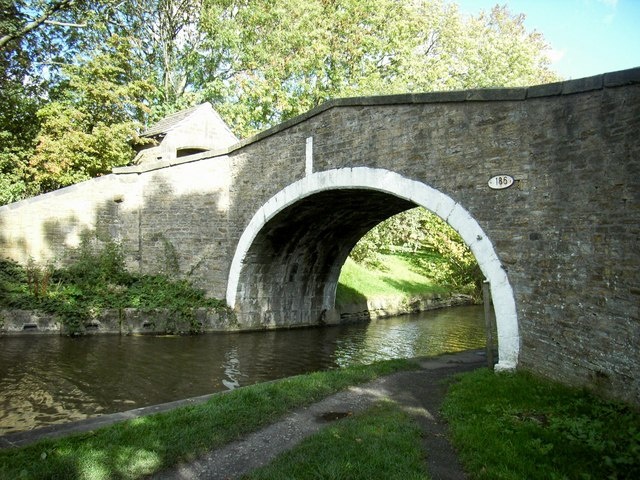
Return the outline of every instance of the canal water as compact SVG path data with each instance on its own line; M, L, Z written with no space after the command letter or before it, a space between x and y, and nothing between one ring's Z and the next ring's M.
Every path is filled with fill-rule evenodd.
M216 334L193 336L101 336L74 338L55 336L0 337L0 435L110 413L206 394L307 372L387 359L435 355L485 347L484 320L482 306L451 308L378 320L367 324L261 332Z

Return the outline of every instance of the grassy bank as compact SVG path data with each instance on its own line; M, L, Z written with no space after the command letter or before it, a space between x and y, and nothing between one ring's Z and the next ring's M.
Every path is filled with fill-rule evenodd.
M563 386L522 372L515 374L495 374L484 368L458 377L451 387L441 410L449 422L451 434L470 479L502 480L573 479L589 480L640 479L640 412L626 406L602 400L584 391ZM333 425L280 456L270 465L247 477L251 479L312 478L388 479L429 478L422 460L420 433L408 417L391 404L385 404L343 423Z
M382 402L366 412L329 426L317 434L304 441L294 449L283 454L271 464L248 475L246 480L278 480L287 478L304 479L335 479L364 480L379 479L390 480L429 479L421 443L421 430L413 421L408 414L390 402Z
M449 424L451 436L470 478L491 480L550 479L640 479L640 412L626 406L602 400L588 393L541 379L527 373L498 374L482 369L459 376L452 384L441 409ZM416 368L411 362L398 360L305 375L239 389L213 398L207 403L125 422L93 432L56 440L46 440L24 448L0 451L0 478L70 478L87 479L140 478L182 461L187 461L274 421L288 411L316 401L346 387L403 369ZM333 424L279 457L270 465L251 474L252 479L282 478L427 479L419 430L412 420L394 404L383 402L370 410Z
M198 333L201 327L195 318L195 310L200 307L222 310L226 307L223 301L206 297L203 290L195 288L186 280L173 280L167 275L141 275L128 272L125 268L123 255L117 244L108 244L100 251L82 250L76 263L64 268L56 268L51 264L42 265L31 262L25 266L9 260L0 259L0 308L32 310L40 311L55 315L63 324L68 334L78 334L83 332L85 322L96 317L105 309L135 308L147 313L162 309L169 311L172 318L184 320L190 327L190 333Z
M379 254L380 262L378 266L359 264L349 257L342 268L336 295L336 305L357 302L367 298L384 297L406 297L410 296L436 293L441 294L448 294L450 290L437 284L429 275L429 271L409 261L405 256L389 254Z
M348 386L369 381L392 372L415 367L410 361L394 360L367 366L354 366L343 369L314 373L247 387L214 397L205 404L181 408L168 412L124 422L92 432L55 440L47 440L19 449L0 451L0 479L43 479L48 478L101 479L140 478L182 461L187 461L274 421L288 411L314 402Z
M626 406L602 400L588 393L537 378L525 373L497 375L484 369L462 375L459 382L452 385L443 406L443 412L449 423L453 440L460 453L463 463L474 479L498 480L599 479L640 479L640 412Z

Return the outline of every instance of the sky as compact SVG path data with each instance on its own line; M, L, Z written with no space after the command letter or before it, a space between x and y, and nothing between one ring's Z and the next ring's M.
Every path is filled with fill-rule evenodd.
M636 67L640 67L640 0L446 0L450 3L457 3L461 13L475 15L482 10L489 10L496 4L507 5L511 13L525 13L525 25L529 31L535 30L541 33L551 47L549 54L552 69L565 79L573 79Z

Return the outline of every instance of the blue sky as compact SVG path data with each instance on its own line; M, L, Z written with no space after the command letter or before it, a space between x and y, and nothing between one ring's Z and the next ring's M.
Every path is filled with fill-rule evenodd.
M549 54L552 61L552 69L566 79L577 78L640 66L640 0L446 0L452 3L457 3L462 14L476 14L481 10L489 10L496 4L507 5L512 13L524 13L526 17L525 24L529 30L535 30L542 33L551 47Z

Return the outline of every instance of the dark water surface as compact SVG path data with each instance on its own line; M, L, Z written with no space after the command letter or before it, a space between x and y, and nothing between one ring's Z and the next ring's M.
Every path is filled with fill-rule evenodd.
M170 336L100 336L77 338L53 336L0 337L0 435L13 432L191 397L312 371L386 359L436 355L483 347L485 343L482 306L452 308L380 320L367 324L333 327L230 334L211 334L184 337Z

